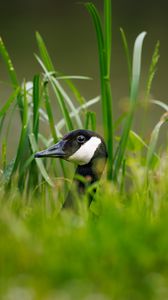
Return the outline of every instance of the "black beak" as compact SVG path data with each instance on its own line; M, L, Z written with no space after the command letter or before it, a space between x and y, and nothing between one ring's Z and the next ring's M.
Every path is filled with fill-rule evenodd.
M35 153L34 157L36 158L47 157L64 158L66 156L64 150L63 150L65 143L66 142L62 140L60 141L56 144L45 150Z

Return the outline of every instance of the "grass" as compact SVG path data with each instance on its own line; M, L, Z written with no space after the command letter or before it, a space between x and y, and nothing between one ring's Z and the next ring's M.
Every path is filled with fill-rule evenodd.
M79 75L66 75L56 70L41 34L35 33L39 54L35 54L35 58L41 67L41 73L34 76L31 83L24 81L20 83L17 78L17 73L2 39L0 39L0 55L8 71L11 89L11 94L4 105L0 107L0 135L2 158L0 165L0 231L1 235L0 252L0 294L2 299L99 299L168 299L168 271L168 246L167 235L168 217L167 162L166 151L157 147L160 131L168 118L168 105L158 100L150 100L150 94L159 58L159 42L156 43L146 77L145 102L162 107L164 112L160 119L155 125L149 139L145 139L134 131L134 116L139 107L139 85L141 77L142 48L146 32L140 33L135 40L132 52L128 44L125 32L121 29L121 38L128 68L129 100L127 111L115 120L113 114L113 106L111 76L111 45L112 31L111 0L104 0L104 14L103 19L93 3L86 3L86 7L93 22L97 39L100 74L100 85L101 95L89 100L84 98L76 86L75 80L90 80L90 78ZM78 128L97 129L99 117L94 111L94 105L99 102L102 108L102 127L109 154L107 169L99 186L96 198L88 210L87 205L87 192L82 201L77 198L79 208L77 212L61 209L73 175L73 167L62 161L56 160L34 160L34 153L40 149L45 148L58 141L65 132ZM15 156L10 162L6 152L11 145L7 135L3 134L5 127L9 130L15 109L19 111L20 136ZM62 118L56 122L53 113L54 106L61 111ZM40 131L43 122L49 133L48 138Z
M16 193L10 196L10 200L1 200L0 226L1 230L0 264L3 271L0 275L0 291L3 299L28 299L82 299L156 299L162 299L168 296L167 286L168 278L168 250L167 233L168 219L167 178L167 167L160 178L150 178L151 189L147 194L140 182L142 178L138 177L128 195L122 195L116 190L104 182L103 187L103 192L97 199L97 204L89 212L83 204L78 214L67 211L58 212L56 205L56 199L54 195L50 195L50 200L33 198L29 204ZM95 211L99 212L99 217L95 215ZM140 176L142 171L137 166Z

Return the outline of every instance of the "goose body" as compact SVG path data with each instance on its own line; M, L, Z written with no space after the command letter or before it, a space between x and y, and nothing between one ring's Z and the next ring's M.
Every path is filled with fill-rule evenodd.
M95 132L89 130L79 129L70 132L63 137L59 142L47 149L36 153L34 158L49 157L56 158L60 158L77 164L77 168L75 173L76 177L75 181L77 185L77 189L79 193L84 192L85 190L85 183L79 179L80 176L84 177L87 184L91 184L99 180L101 176L105 166L107 158L107 151L105 143L103 139L100 135ZM72 200L70 201L67 200L65 204L71 204Z

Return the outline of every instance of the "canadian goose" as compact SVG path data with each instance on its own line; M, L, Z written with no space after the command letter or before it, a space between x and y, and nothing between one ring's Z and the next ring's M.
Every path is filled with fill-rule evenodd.
M103 139L100 135L95 132L88 130L79 129L70 132L63 137L59 142L47 149L36 153L35 158L47 157L60 158L77 164L76 174L75 177L75 181L77 185L77 189L79 193L84 192L85 190L85 183L78 178L82 176L86 181L88 185L93 183L99 180L101 176L105 166L107 158L107 151L105 143ZM67 198L64 206L73 206L73 200ZM89 204L90 204L92 199L90 197Z

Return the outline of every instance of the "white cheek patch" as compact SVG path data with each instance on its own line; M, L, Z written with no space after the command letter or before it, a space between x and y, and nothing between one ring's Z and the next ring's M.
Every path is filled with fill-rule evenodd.
M72 155L67 159L70 161L75 162L80 165L83 165L89 163L93 156L96 150L101 143L101 139L97 137L92 137L84 144Z

